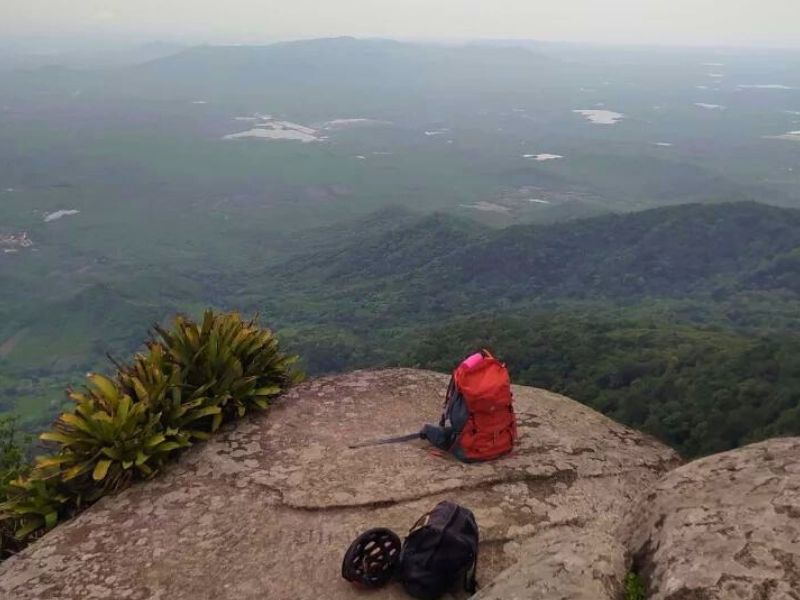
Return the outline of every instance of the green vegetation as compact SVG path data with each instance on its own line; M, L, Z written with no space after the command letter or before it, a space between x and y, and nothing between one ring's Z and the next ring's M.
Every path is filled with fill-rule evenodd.
M219 316L207 310L201 325L181 316L177 317L171 331L156 326L157 341L149 344L150 356L160 371L163 364L171 365L180 370L180 387L192 405L200 397L204 398L201 408L218 408L220 412L208 413L211 418L210 431L215 431L223 421L242 416L251 408L265 409L270 399L295 382L299 376L291 367L297 358L282 355L278 348L278 341L270 331L258 328L256 321L244 322L235 314ZM136 388L138 373L144 373L144 368L126 371L122 381L129 382ZM172 414L179 418L183 415L182 410L172 404ZM137 357L137 367L147 362L147 358ZM152 401L143 384L139 389L146 394L145 399Z
M296 358L282 353L272 331L260 328L255 319L245 322L237 313L219 314L207 310L200 324L179 315L170 329L157 327L145 353L137 354L129 365L118 364L115 378L90 373L83 390L68 393L76 407L60 415L50 430L40 434L40 440L54 444L54 452L37 458L31 468L25 468L13 421L6 419L0 423L0 465L4 476L0 506L0 551L8 553L107 494L121 489L133 481L153 477L166 462L195 441L206 439L225 422L244 416L249 410L266 408L270 401L302 377L292 366Z
M355 239L345 239L333 254L311 253L270 268L265 283L256 278L249 288L267 295L266 282L293 300L292 311L305 319L303 298L313 298L309 313L323 303L329 311L341 308L342 320L353 312L354 297L360 312L377 323L432 320L482 309L495 311L520 306L562 307L570 302L628 306L652 299L679 301L694 300L696 304L724 310L747 296L770 293L775 317L782 306L797 306L797 293L786 283L794 281L795 253L800 244L800 212L747 202L716 205L684 205L622 215L606 216L549 226L517 226L494 231L440 215L419 218L396 227L365 231ZM747 314L738 319L745 325Z
M0 415L0 504L7 500L10 489L10 482L27 473L30 467L26 458L25 450L30 440L19 431L17 422L18 418L13 415ZM19 545L14 538L14 525L5 520L0 520L0 561L9 553L18 549Z
M639 576L633 572L629 572L626 576L624 583L624 600L646 600L646 589L644 584Z
M17 417L12 415L0 415L0 482L4 482L14 478L22 472L26 465L25 447L31 439L19 430Z

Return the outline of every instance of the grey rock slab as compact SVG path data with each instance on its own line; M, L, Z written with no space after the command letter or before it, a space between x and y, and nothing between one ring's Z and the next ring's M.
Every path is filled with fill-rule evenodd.
M771 440L691 462L669 473L650 490L633 512L625 537L650 585L650 600L800 600L800 437Z
M626 512L642 492L679 461L675 453L655 440L624 427L572 400L538 389L514 386L520 438L513 454L490 463L468 465L434 452L424 441L349 450L352 442L417 431L423 423L437 421L448 379L444 374L406 369L356 372L305 382L278 400L266 413L248 418L190 451L157 478L104 499L0 565L0 596L3 600L144 599L196 600L225 598L271 600L379 598L389 600L406 597L398 584L366 595L340 578L342 553L359 532L371 527L387 526L404 535L417 518L444 498L458 502L474 510L481 530L479 598L616 598L626 566L617 534Z

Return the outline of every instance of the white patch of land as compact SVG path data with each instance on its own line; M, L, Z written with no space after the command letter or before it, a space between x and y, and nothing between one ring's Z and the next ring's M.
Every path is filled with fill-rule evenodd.
M673 143L663 142L655 142L653 143L655 146L662 147L672 147L673 145Z
M238 121L255 122L260 121L264 121L264 122L273 120L272 115L263 113L256 112L248 116L240 116L234 117L234 120Z
M719 79L724 78L725 76L725 74L721 73L709 73L708 76L712 78Z
M359 160L366 160L367 157L363 155L357 155L355 158Z
M707 103L697 102L694 106L708 110L725 110L726 107L722 105Z
M555 154L543 153L539 154L524 154L522 158L530 159L541 162L553 160L560 159L564 158L564 156Z
M389 122L366 118L339 118L324 122L321 129L334 129L362 125L368 125L389 124Z
M743 84L736 86L740 89L746 89L769 90L790 90L797 89L793 87L781 84Z
M789 110L785 110L787 111L783 111L787 114L795 116L800 116L800 111Z
M473 204L462 204L461 207L473 209L486 212L493 212L503 214L507 214L510 212L510 208L502 205L490 202L484 201L480 201Z
M766 136L773 139L779 139L784 140L795 141L800 142L800 130L796 131L791 131L786 133L786 134L774 136Z
M531 203L542 204L551 204L551 202L547 200L535 198L528 198L527 201Z
M193 106L194 105L203 105L207 104L207 101L203 100L196 100L192 101Z
M699 90L708 90L710 89L709 86L703 85L696 85L695 88Z
M44 222L51 222L62 218L68 216L79 214L80 210L69 209L67 210L60 210L50 213L45 214L44 218Z
M702 66L711 67L724 67L726 63L712 62L705 62L707 63L702 63Z
M577 109L572 112L580 114L583 116L591 123L605 125L612 125L616 124L625 117L620 113L608 110L595 110Z
M232 140L250 138L256 138L274 140L282 140L299 141L303 143L315 142L323 139L318 134L317 130L287 121L267 120L249 130L223 136L223 140Z
M424 135L429 136L435 136L442 135L449 132L450 130L446 128L440 128L442 129L424 131Z
M371 121L370 119L362 118L342 118L331 120L325 123L325 127L331 127L352 125L353 124L366 123Z
M4 191L7 193L13 193L15 190L16 189L12 187L9 187L4 189Z
M27 333L27 329L22 329L0 344L0 358L7 358L18 344L19 342L23 340ZM16 250L5 250L6 253L16 253Z

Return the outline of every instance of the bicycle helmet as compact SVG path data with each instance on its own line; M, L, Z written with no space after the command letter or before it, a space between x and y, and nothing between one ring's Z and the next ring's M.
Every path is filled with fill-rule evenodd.
M345 554L342 565L342 577L352 583L371 588L383 586L392 578L400 557L401 541L397 534L387 528L375 528L362 533L350 546Z

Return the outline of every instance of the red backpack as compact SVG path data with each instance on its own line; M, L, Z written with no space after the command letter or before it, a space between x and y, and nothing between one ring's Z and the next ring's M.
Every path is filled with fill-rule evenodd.
M480 354L472 355L456 368L449 384L439 425L424 425L422 436L438 447L449 452L463 462L475 462L495 459L511 451L517 435L515 414L513 408L509 374L504 364L495 359L488 351L483 350Z

